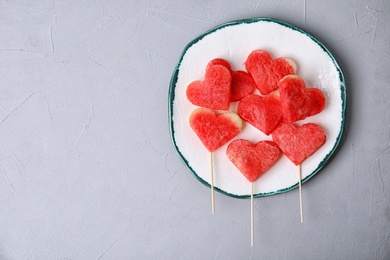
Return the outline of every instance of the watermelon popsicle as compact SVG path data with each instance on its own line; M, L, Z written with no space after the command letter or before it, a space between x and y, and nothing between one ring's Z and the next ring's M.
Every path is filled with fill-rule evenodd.
M302 192L301 173L301 165L303 161L314 153L324 144L326 140L326 136L325 132L319 125L312 123L308 123L298 127L293 124L281 123L272 134L272 138L286 156L291 161L298 166L299 195L300 197L300 206L301 224L303 221Z
M303 79L296 75L289 75L282 78L278 83L279 89L284 122L289 123L305 119L307 117L315 115L319 113L324 109L325 105L325 97L321 90L314 88L306 88L306 85Z
M227 148L226 153L229 159L239 170L250 183L251 187L251 246L255 245L254 244L254 225L253 202L253 183L273 165L276 163L281 156L281 151L275 143L271 141L261 141L255 144L253 144L247 140L243 139L238 139L233 141L229 144Z
M186 92L187 99L193 104L197 106L218 110L228 110L230 105L231 90L231 86L232 78L229 70L224 66L217 64L206 67L205 77L203 81L199 80L194 81L190 83L187 87Z
M297 70L297 66L295 62L291 59L282 57L275 59L265 50L254 50L249 54L245 63L245 67L248 72L253 78L255 82L258 89L263 96L277 89L278 87L278 83L285 75L295 74Z
M242 121L240 117L236 114L232 112L227 112L217 115L216 111L206 108L197 108L192 112L190 116L189 121L191 127L198 137L203 144L210 153L210 171L211 185L212 207L212 214L216 213L215 212L214 195L214 179L212 157L212 152L216 150L237 135L241 131L242 127Z
M280 98L276 90L264 96L260 96L256 94L252 94L247 96L240 101L237 108L237 111L240 117L264 133L264 134L269 135L277 126L281 122L283 117L282 112Z

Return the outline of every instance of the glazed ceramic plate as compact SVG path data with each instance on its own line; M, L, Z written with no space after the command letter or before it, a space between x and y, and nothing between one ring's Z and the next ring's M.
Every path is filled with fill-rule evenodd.
M326 105L324 110L319 114L295 123L299 125L310 122L320 125L325 131L327 135L327 142L311 156L302 163L302 183L306 182L324 166L332 155L339 143L344 125L346 99L344 78L341 69L332 54L317 39L300 29L284 22L267 18L254 18L245 20L234 21L215 27L191 41L184 49L172 76L169 92L169 119L172 141L178 154L191 173L203 184L210 186L210 154L192 130L189 124L190 113L197 108L186 99L186 89L188 84L195 80L203 80L206 66L209 61L215 58L223 58L230 62L234 70L245 70L244 63L250 52L257 49L267 50L274 58L281 57L287 57L295 60L298 66L297 75L303 78L307 86L321 89L326 96ZM226 148L230 142L213 152L214 180L215 190L230 196L240 198L246 198L250 196L250 184L226 156ZM276 194L288 191L298 186L297 167L284 156L254 183L254 192L256 197ZM267 136L249 124L244 122L243 131L233 139L244 138L254 143L263 140L272 140L271 135ZM230 111L236 112L237 102L231 104Z

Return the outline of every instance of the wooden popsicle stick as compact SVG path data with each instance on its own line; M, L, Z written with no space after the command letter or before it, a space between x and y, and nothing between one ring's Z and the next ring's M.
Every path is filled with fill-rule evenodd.
M211 186L211 202L212 210L212 214L215 214L215 210L214 193L214 181L213 164L213 159L212 152L210 152L210 170Z
M254 209L253 202L253 182L251 182L251 245L253 248L254 244L254 212L253 207Z
M298 165L298 174L299 188L299 192L300 208L300 213L301 223L303 223L303 211L302 194L302 184L301 180L302 178L301 169L301 165L302 164Z

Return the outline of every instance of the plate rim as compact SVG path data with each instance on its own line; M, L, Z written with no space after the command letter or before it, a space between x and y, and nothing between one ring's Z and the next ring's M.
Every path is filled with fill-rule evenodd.
M218 25L208 30L192 40L186 45L180 55L180 58L175 67L170 80L168 96L168 120L171 140L176 152L186 167L195 178L207 187L211 188L211 185L200 177L192 168L189 164L188 160L184 157L176 143L173 117L174 113L173 107L174 105L176 85L180 66L185 55L189 48L208 35L226 27L242 24L248 24L262 22L266 22L275 23L301 33L308 37L320 47L330 58L336 68L340 82L341 106L341 123L339 132L333 147L318 165L318 167L310 174L301 180L302 184L306 182L320 171L326 164L338 148L345 128L346 98L346 89L345 78L340 66L329 49L315 37L303 30L287 22L273 18L265 17L254 17L245 19L235 20ZM284 193L292 190L298 187L298 182L285 188L270 192L262 193L257 193L252 196L257 197L264 197ZM250 198L250 195L240 195L231 193L217 187L214 187L215 190L222 194L235 198L243 199Z

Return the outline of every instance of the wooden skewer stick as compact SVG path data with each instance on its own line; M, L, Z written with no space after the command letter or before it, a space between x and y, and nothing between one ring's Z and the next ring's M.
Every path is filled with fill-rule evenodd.
M301 223L303 223L303 211L302 194L302 184L301 180L302 178L301 169L301 165L298 165L298 174L299 188L299 192L300 208L300 213Z
M253 202L253 182L251 182L251 245L253 248L254 244L254 212L253 207L254 209Z
M212 214L215 214L215 210L214 193L214 182L213 165L213 159L212 152L210 152L210 169L211 185L211 202L212 210Z

